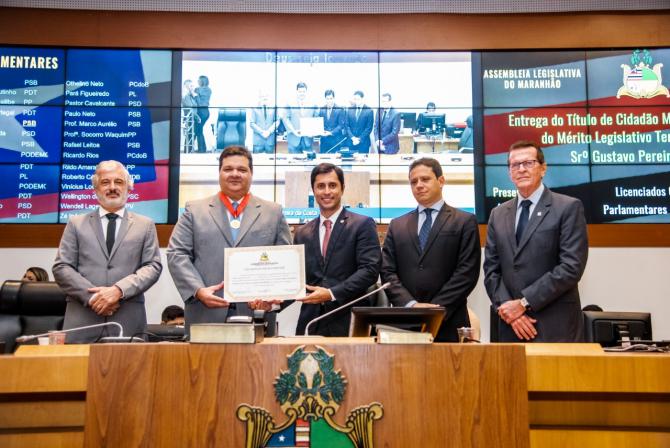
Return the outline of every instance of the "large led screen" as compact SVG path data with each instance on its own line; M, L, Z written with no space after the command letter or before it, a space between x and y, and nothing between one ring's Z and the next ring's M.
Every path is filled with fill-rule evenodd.
M443 165L447 180L445 196L452 205L475 212L472 128L472 73L469 53L445 53L325 52L182 52L181 80L179 209L187 202L218 191L218 155L224 147L233 144L248 146L254 153L253 194L280 203L289 222L300 223L316 217L318 212L310 187L309 174L314 166L324 161L341 166L345 173L344 206L384 223L416 206L408 184L408 166L419 157L436 157Z

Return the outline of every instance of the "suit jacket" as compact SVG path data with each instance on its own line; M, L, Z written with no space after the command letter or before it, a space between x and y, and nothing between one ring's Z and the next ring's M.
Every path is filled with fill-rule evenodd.
M395 154L399 151L400 145L398 135L400 131L401 118L399 113L393 108L387 110L385 116L381 109L377 111L377 116L375 122L375 135L377 140L381 140L384 145L384 150L379 149L379 153L386 154Z
M306 281L308 285L330 288L336 300L322 304L302 304L296 334L303 335L308 322L315 318L365 294L368 288L377 282L381 261L381 254L376 225L373 219L343 209L332 229L325 260L322 256L319 237L320 218L316 218L295 231L294 244L305 244ZM326 336L349 336L350 309L346 309L311 326L310 333Z
M330 136L324 136L320 137L320 153L336 152L347 146L347 137L344 131L346 124L346 114L344 109L334 105L329 118L326 106L319 110L318 116L322 117L324 121L324 130L330 131L333 134Z
M303 149L311 149L313 138L311 137L299 137L293 131L300 131L300 122L301 118L312 117L316 117L318 112L318 108L311 106L306 106L301 109L299 106L290 106L286 108L283 119L284 125L287 131L287 139L289 152L299 151Z
M390 287L386 289L386 293L393 306L405 306L412 300L431 303L446 307L446 316L437 335L436 341L458 341L457 327L469 326L467 306L467 298L476 285L480 269L481 250L477 223L475 216L444 204L433 223L424 252L421 252L418 235L418 213L416 209L391 221L383 247L383 260L381 273L382 281L391 283Z
M586 265L588 253L588 240L583 205L578 199L552 192L546 187L540 199L535 207L519 244L516 243L515 230L517 199L510 200L493 209L489 218L484 267L486 289L494 308L509 300L525 297L533 309L527 313L537 320L536 327L538 334L534 341L543 342L564 342L583 341L583 320L578 289L578 284ZM499 320L499 341L519 341L511 327Z
M224 322L229 312L229 308L208 308L193 296L199 288L220 283L224 277L224 249L232 247L283 245L291 243L290 231L279 205L259 198L252 195L244 211L237 239L233 241L226 209L218 194L209 197L187 203L185 211L180 217L172 232L167 251L168 267L178 291L185 302L185 317L187 329L193 323L209 323ZM249 310L246 304L236 304L236 312L230 310L231 314L248 314ZM224 290L219 290L216 295L222 296Z
M250 125L253 131L253 141L254 149L270 149L275 147L275 133L278 123L276 108L267 106L265 112L262 106L251 110ZM260 133L272 128L272 131L268 137L263 137Z
M144 294L158 279L162 270L159 248L155 226L151 219L131 212L126 209L124 216L116 224L120 225L112 252L108 253L98 209L85 215L71 216L63 233L53 268L53 273L56 281L67 296L67 303L64 325L66 329L111 321L120 323L126 336L143 332L146 325L146 313L144 305ZM119 309L111 316L99 316L87 304L92 295L87 288L117 285L123 293ZM93 342L101 336L118 335L117 330L110 327L81 331L67 334L67 341L80 343Z
M346 117L346 131L349 138L356 137L360 138L359 145L355 145L350 141L350 149L355 152L364 153L369 153L371 143L370 136L373 129L374 119L373 110L364 104L357 120L356 115L356 108L352 108L348 109Z

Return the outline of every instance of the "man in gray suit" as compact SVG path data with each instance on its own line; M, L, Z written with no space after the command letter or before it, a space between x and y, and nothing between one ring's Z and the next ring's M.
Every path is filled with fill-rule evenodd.
M310 135L303 135L301 128L301 119L315 117L318 115L318 109L312 104L308 102L307 95L307 85L303 82L299 82L296 86L296 102L294 105L287 107L282 118L285 127L287 132L286 136L289 154L298 154L303 152L312 150L313 137Z
M290 230L278 204L261 199L249 193L253 170L252 156L246 148L239 146L231 146L224 149L219 158L219 176L220 192L204 199L188 202L172 233L167 251L168 267L178 291L185 302L185 315L187 328L194 323L225 322L227 315L248 315L251 311L245 303L231 304L222 297L224 270L224 248L281 245L291 244ZM267 323L273 326L272 315Z
M110 321L123 325L124 335L131 336L144 331L146 324L146 314L143 295L159 278L162 268L155 225L149 218L128 211L125 207L129 192L133 187L133 180L124 166L116 161L104 161L97 165L92 181L100 207L91 213L70 217L62 237L53 269L55 280L67 296L64 329L103 323ZM67 333L67 342L78 343L93 342L102 336L117 335L117 328L106 327Z
M492 210L489 221L484 263L485 285L491 301L499 316L499 342L537 341L542 342L580 342L583 338L583 324L578 285L586 265L588 253L588 241L583 204L577 199L550 191L541 183L547 168L542 150L536 143L521 140L510 147L508 161L510 178L518 190L517 198L506 202Z
M269 94L262 90L259 94L259 107L251 110L250 126L253 131L253 153L262 153L273 154L275 147L275 134L279 121L276 116L275 108L269 105Z

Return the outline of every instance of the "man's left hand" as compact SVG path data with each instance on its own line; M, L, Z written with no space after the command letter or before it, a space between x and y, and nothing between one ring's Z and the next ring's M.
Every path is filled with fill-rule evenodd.
M111 316L119 307L119 302L122 296L121 290L116 286L112 286L108 287L99 287L89 288L87 291L94 294L89 300L89 304L92 310L97 314L103 316Z
M510 324L526 312L525 307L521 303L520 299L516 299L514 300L510 300L502 304L498 309L498 313L500 317L505 323Z
M302 302L306 304L318 304L328 302L332 300L332 297L329 290L325 288L318 286L311 286L307 285L306 289L311 292L306 296L295 300Z

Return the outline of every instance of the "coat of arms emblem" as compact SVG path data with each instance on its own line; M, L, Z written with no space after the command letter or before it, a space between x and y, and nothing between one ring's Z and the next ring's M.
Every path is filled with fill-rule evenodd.
M661 70L663 63L658 63L652 66L653 61L650 52L646 49L642 51L636 49L631 57L631 63L632 67L626 64L622 64L623 74L623 86L619 88L616 97L629 96L637 99L642 98L652 98L656 96L663 95L670 98L670 93L667 87L662 85L662 75Z
M355 408L349 412L343 424L337 422L335 416L345 395L347 382L341 371L334 369L334 355L330 355L322 348L317 346L315 351L306 351L304 345L295 349L288 357L288 370L280 372L274 384L275 396L287 418L282 424L276 423L273 416L263 408L242 404L237 408L237 416L239 420L246 422L246 448L295 447L330 447L373 448L373 422L383 417L383 407L379 402Z

